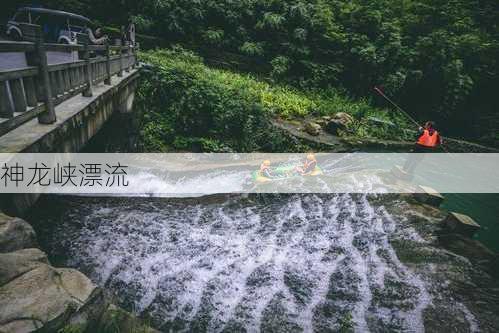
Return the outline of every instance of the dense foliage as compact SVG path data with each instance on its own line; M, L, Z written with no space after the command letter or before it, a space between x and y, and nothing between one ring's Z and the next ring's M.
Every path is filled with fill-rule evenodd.
M289 142L272 128L268 121L269 118L302 119L308 116L330 115L336 112L347 112L355 117L352 133L358 136L383 136L387 133L380 132L379 126L371 126L364 121L369 115L396 122L403 127L407 125L399 115L371 107L366 100L354 101L332 90L325 91L315 90L306 93L290 87L270 84L247 75L207 67L198 56L181 49L173 50L151 51L141 55L142 59L152 66L146 69L138 96L144 115L142 135L146 150L151 151L163 151L183 149L206 151L281 151L304 150L293 142Z
M431 118L437 120L446 133L474 138L498 135L499 114L496 92L499 82L499 2L495 0L291 0L142 0L48 0L43 2L48 6L81 12L106 23L122 24L128 16L133 17L139 31L195 47L208 54L218 53L224 59L236 54L251 64L253 70L264 73L271 79L300 87L343 87L357 97L371 96L373 86L380 85L420 121ZM378 105L385 102L378 98Z

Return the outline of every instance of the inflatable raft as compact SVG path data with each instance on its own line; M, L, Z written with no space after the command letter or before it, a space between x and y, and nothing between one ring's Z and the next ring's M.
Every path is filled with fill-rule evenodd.
M283 166L277 167L272 170L275 177L271 178L266 177L262 175L259 170L255 170L252 174L252 180L257 183L265 183L275 181L282 180L299 177L310 177L317 176L323 174L322 169L317 165L314 170L310 173L305 175L302 175L295 171L295 165L290 165L288 166Z

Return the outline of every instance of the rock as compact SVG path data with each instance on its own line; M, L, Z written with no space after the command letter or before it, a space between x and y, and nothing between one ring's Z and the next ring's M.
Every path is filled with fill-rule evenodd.
M309 134L315 136L319 135L321 130L322 129L320 125L315 122L310 121L305 124L305 126L304 130Z
M354 118L350 115L348 113L342 112L338 112L333 115L333 119L341 121L345 126L347 126L354 121Z
M327 132L333 134L333 135L337 135L339 130L343 131L347 129L349 125L354 121L353 117L348 114L344 112L337 112L339 113L335 113L332 117L326 117L328 118L323 117L324 119L328 119L324 127Z
M321 126L321 127L325 128L327 124L331 121L332 118L329 116L323 116L315 120L315 122Z
M71 327L80 329L81 332L100 332L99 327L101 324L104 317L103 314L110 305L106 298L102 289L97 287L88 298L85 304L79 309L77 313L72 316L64 327L66 328ZM74 331L69 330L70 333Z
M415 192L414 197L418 202L430 205L435 207L439 207L442 202L443 202L444 198L442 195L432 188L430 187L422 186L418 186L421 191L420 193L416 193Z
M467 258L472 262L476 263L482 266L484 270L490 273L494 276L498 276L499 270L499 259L498 255L488 248L478 240L471 239L465 236L458 234L442 234L438 235L439 243L445 248L454 253Z
M480 229L480 225L477 223L470 217L466 215L454 212L450 212L447 216L445 220L443 221L445 226L448 231L466 236L471 237Z
M78 312L90 298L96 287L84 274L72 269L57 269L45 264L40 264L40 266L25 273L0 288L0 332L30 332L41 328L45 331L56 332L66 324L70 318Z
M152 328L143 323L141 320L132 314L120 308L110 304L104 313L100 322L96 330L98 332L118 332L131 333L135 332L154 333L159 333L159 331Z
M19 218L10 217L1 213L0 214L0 252L10 252L26 248L32 248L37 246L36 235L32 227L25 221Z
M324 127L327 132L334 135L337 135L339 130L345 130L348 128L347 127L341 120L337 119L333 119L329 121Z
M13 252L5 253L0 253L0 287L25 273L38 267L44 264L49 264L48 259L46 254L40 250L35 248L24 249Z

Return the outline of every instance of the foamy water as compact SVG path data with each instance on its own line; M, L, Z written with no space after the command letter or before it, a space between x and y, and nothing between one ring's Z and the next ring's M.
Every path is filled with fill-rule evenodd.
M90 203L71 211L53 237L69 258L67 263L83 270L95 281L115 292L124 306L152 317L152 323L162 330L223 332L246 330L250 332L267 331L305 332L350 329L360 332L393 330L412 332L424 332L423 312L432 304L432 296L424 279L400 261L390 243L390 237L397 234L416 242L425 242L412 228L402 227L383 207L371 205L365 195L286 195L251 197L234 196L228 199L211 202L142 200L126 199L119 204ZM476 326L473 314L461 304L463 312L472 329Z

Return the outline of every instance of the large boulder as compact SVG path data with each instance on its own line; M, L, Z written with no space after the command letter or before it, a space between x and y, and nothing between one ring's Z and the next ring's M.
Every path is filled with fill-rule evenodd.
M439 207L444 200L444 197L434 189L430 187L420 185L418 188L421 191L414 193L414 197L418 202L430 205L435 207Z
M21 219L8 216L0 212L0 252L10 252L26 248L32 248L37 246L36 235L32 227L25 221Z
M322 129L320 125L315 122L311 121L310 121L306 123L304 129L307 133L313 136L316 136L320 134L321 130Z
M48 259L46 254L40 250L35 248L28 249L24 249L13 252L5 253L0 253L0 287L27 272L43 265L49 264Z
M338 134L338 131L342 130L342 131L346 130L349 126L354 120L352 116L344 112L338 112L328 119L325 125L323 126L326 131L331 134L336 135Z
M332 119L324 126L325 130L326 131L331 134L336 135L338 134L338 131L347 129L347 126L340 120L336 119Z
M337 112L339 113L335 113L332 118L340 121L347 126L354 121L354 118L352 116L347 113L343 112Z
M45 331L56 332L67 323L82 310L95 293L96 287L84 274L72 269L58 269L42 263L37 267L28 271L0 287L0 332L31 332L41 328Z
M449 213L443 222L446 229L448 231L470 237L470 238L482 227L477 223L469 216L455 212L449 212Z

